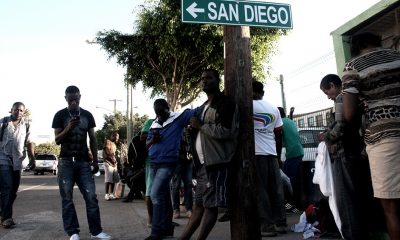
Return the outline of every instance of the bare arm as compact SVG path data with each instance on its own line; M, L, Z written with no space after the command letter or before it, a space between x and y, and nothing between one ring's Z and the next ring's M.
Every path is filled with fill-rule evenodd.
M90 148L93 158L92 165L93 169L92 170L92 174L96 174L99 170L98 161L97 141L95 135L94 128L90 128L88 133L89 137L89 144Z
M356 119L358 108L359 102L359 98L358 94L350 93L346 93L348 94L343 94L343 115L345 122L350 123L354 123L352 122Z
M346 65L343 75L342 80L343 91L342 89L343 95L342 99L343 101L343 118L346 123L352 124L356 121L357 115L357 111L359 104L359 96L360 98L359 92L360 76L358 71L354 69L355 68L351 66L347 67Z
M92 153L93 157L93 163L97 163L98 161L98 156L97 141L95 135L94 128L90 128L88 133L89 137L89 143L90 149Z
M29 169L34 169L36 165L35 162L35 144L31 142L29 142L29 144L28 142L26 146L27 148L27 152L29 160L28 170Z

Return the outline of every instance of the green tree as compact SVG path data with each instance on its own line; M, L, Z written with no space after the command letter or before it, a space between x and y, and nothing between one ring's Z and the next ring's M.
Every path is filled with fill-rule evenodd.
M35 154L54 154L58 156L60 153L60 145L58 145L53 141L54 142L49 142L40 144L36 146L35 147Z
M222 27L215 25L186 24L181 22L180 0L155 0L142 7L136 22L136 30L134 34L123 34L114 30L103 31L98 33L95 40L107 53L109 58L116 58L119 65L127 66L126 81L134 87L141 81L145 89L151 89L151 96L161 95L165 96L172 109L176 110L179 105L183 107L191 103L198 96L201 91L199 84L201 72L206 68L213 67L223 73L224 62L223 51L223 32ZM253 76L261 80L265 79L266 74L263 67L269 60L269 54L274 47L277 40L286 30L259 28L253 28L252 33L251 47L252 45Z
M118 132L121 139L126 139L127 133L127 117L120 112L117 112L113 114L105 114L104 117L105 120L103 126L101 130L96 131L96 138L99 150L100 149L102 149L104 141L111 133L112 132L116 131Z
M149 119L149 116L146 115L140 116L136 113L133 117L133 135L139 134L144 125L144 122Z
M104 115L105 122L104 123L102 129L96 131L96 138L98 146L98 150L103 148L104 141L112 132L117 131L119 135L121 140L126 139L127 137L127 117L120 112L116 112L115 114ZM138 133L143 126L144 122L148 119L148 115L141 116L137 113L132 116L133 118L133 133Z

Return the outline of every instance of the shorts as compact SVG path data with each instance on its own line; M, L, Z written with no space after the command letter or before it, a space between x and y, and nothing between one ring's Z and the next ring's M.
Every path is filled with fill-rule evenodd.
M369 160L371 173L372 182L374 193L374 197L384 199L395 199L400 198L400 151L399 144L400 138L386 138L377 143L369 145L368 144L366 148Z
M224 166L220 168L211 170L207 172L205 167L203 163L201 168L197 172L197 185L195 189L194 202L197 206L202 206L207 208L218 207L226 208L228 205L228 168Z
M113 166L107 163L104 163L105 179L105 183L118 183L120 179L119 178L118 172L117 170L117 166Z

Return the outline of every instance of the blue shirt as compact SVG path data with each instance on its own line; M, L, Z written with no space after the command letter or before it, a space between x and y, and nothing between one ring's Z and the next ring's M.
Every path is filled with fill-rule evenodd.
M188 125L190 118L195 115L196 110L188 109L180 113L171 112L167 120L161 124L157 119L154 120L150 128L148 135L147 140L150 140L153 136L155 132L159 133L161 138L160 142L154 143L150 146L149 151L149 155L151 163L162 164L173 164L179 162L179 158L180 144L184 128Z

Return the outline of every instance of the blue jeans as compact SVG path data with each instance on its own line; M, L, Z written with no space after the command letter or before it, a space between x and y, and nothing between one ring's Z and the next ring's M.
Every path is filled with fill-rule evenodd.
M186 210L190 210L191 212L193 205L193 193L192 186L193 188L192 179L192 168L193 170L192 164L193 166L192 161L187 161L183 162L180 162L176 168L175 174L174 175L172 179L172 193L173 209L175 210L179 210L180 202L180 192L179 192L181 185L181 181L183 182L184 190L184 199Z
M15 170L13 171L12 172L12 184L11 199L12 203L11 201L12 205L16 199L18 190L20 185L21 175L21 171L19 170Z
M302 162L303 156L293 158L285 160L282 170L290 179L291 185L293 190L293 194L292 199L287 199L290 203L294 204L293 203L297 206L301 206L301 197L302 193L301 192L302 188L301 183L301 176Z
M9 218L12 218L12 211L13 213L12 206L13 200L14 200L12 192L13 186L13 170L12 166L4 165L0 165L0 189L2 218L1 221L5 220Z
M153 205L153 210L152 227L151 236L154 238L161 238L164 236L168 235L173 228L172 221L172 204L170 194L170 184L173 173L175 172L176 164L151 164L151 175L152 183L151 194L150 194Z
M62 200L62 215L65 232L70 236L76 233L79 233L79 224L73 200L73 188L76 183L86 203L86 212L88 220L89 228L91 234L96 235L102 232L100 214L96 192L95 184L93 175L91 172L90 162L86 161L59 160L58 167L58 181L60 193Z

